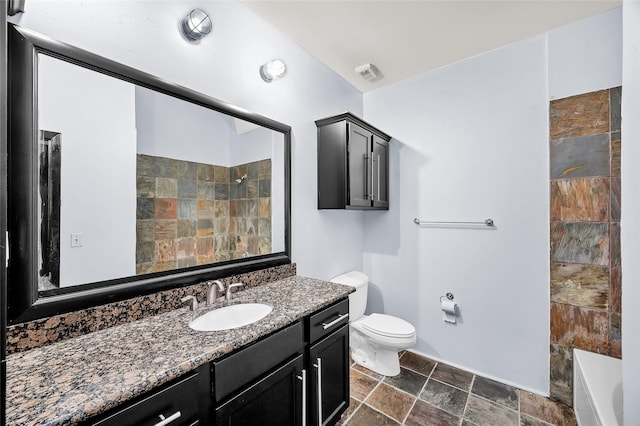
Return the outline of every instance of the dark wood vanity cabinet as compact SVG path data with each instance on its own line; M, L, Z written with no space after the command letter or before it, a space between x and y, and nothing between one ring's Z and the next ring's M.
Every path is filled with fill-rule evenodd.
M318 161L318 209L389 209L389 159L388 154L391 137L348 112L340 115L315 121L318 131L317 139Z
M97 419L84 423L88 425L103 426L186 426L205 425L209 424L210 398L210 377L208 365L204 365L188 374L142 396L124 406L118 407Z
M308 393L309 397L309 424L314 426L321 425L334 425L348 407L350 399L349 376L349 351L348 300L344 300L309 317L308 322L309 336L308 359L310 376Z

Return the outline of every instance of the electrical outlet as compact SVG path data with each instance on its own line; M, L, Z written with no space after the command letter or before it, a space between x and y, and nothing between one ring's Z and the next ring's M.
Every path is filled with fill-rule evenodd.
M80 233L72 233L71 236L71 247L82 247L82 234Z

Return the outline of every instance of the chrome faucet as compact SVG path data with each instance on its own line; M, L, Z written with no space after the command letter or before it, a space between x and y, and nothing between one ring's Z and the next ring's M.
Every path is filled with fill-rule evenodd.
M212 306L216 302L217 296L217 289L224 293L225 289L223 283L219 280L215 280L213 281L209 281L206 283L208 287L207 294L207 306Z
M244 285L244 283L238 282L239 283L230 284L227 288L226 294L226 298L227 302L228 302L232 300L232 293L231 289L235 287L239 287Z
M183 302L190 302L190 304L189 309L192 311L197 311L198 307L198 302L195 296L191 295L189 295L184 297L180 300Z

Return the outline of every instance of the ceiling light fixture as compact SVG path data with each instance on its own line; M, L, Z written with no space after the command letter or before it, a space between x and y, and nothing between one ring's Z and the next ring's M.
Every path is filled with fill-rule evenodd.
M211 32L213 27L211 19L207 13L200 9L194 9L182 19L180 23L180 27L183 35L190 41L194 42L198 41Z
M282 60L278 59L274 59L260 67L260 75L265 82L269 83L276 79L282 78L286 74L287 70L286 64Z

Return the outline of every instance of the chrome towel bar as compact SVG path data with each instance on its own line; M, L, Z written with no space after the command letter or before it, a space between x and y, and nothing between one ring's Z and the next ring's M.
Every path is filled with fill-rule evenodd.
M414 222L417 225L483 225L493 227L494 223L493 219L489 218L481 222L477 222L451 221L423 221L415 217Z

